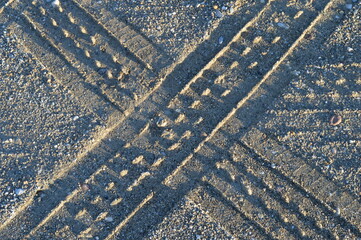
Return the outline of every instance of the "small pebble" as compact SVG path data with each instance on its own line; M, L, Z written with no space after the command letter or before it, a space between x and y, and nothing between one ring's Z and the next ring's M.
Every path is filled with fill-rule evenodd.
M335 115L331 117L330 120L330 125L335 126L339 125L342 121L342 117L338 115Z
M282 22L278 22L277 25L282 28L289 29L289 25L285 23Z
M60 1L59 0L55 0L52 2L52 6L55 7L59 7L60 5Z
M337 149L335 148L333 148L332 151L333 154L336 154L337 153Z
M21 195L25 193L25 190L24 190L20 188L16 189L15 190L15 194L17 195Z
M99 68L97 71L99 74L104 75L107 73L107 68Z
M79 119L79 116L74 116L73 119L73 121L75 121Z
M217 9L215 12L215 14L218 18L222 18L223 16L223 14Z
M80 185L80 186L83 192L84 191L85 192L89 190L90 189L88 184L83 183L83 184Z
M157 120L157 122L156 123L158 127L166 127L167 125L167 121L161 117Z
M346 9L351 10L353 6L352 4L346 4Z
M231 7L229 9L229 14L233 14L234 13L234 9L235 8Z
M221 44L225 41L224 40L223 36L220 36L218 40L219 44Z
M106 217L104 220L107 222L112 222L113 221L113 217Z

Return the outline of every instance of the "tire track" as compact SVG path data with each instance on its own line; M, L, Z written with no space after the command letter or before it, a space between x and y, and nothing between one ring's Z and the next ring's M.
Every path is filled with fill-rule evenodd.
M353 239L357 238L357 234L353 233L349 226L345 226L344 222L340 221L334 213L330 211L317 201L318 200L293 183L290 179L283 175L273 168L273 165L269 166L270 164L254 155L253 155L240 145L236 144L231 148L231 153L233 164L237 166L237 169L246 169L246 171L262 181L262 185L274 193L274 197L277 198L287 206L293 209L294 213L319 232L327 239L335 239L339 238L344 239Z
M223 198L215 193L205 186L198 186L187 195L187 198L194 202L208 215L217 222L228 232L236 239L245 239L246 237L250 238L261 239L270 239L271 237L256 223L252 222L252 220L243 215L234 205L234 203L226 204Z
M207 72L203 70L202 79L198 78L171 101L167 110L171 116L159 111L164 107L164 102L160 106L152 107L149 112L135 114L120 128L110 136L107 140L114 136L117 139L123 138L124 147L119 154L128 158L117 158L118 164L112 164L113 160L110 169L118 176L124 171L133 172L125 190L131 192L132 199L147 199L147 192L152 191L152 186L159 184L165 179L167 184L189 161L218 131L257 90L264 82L292 52L302 39L306 32L316 24L320 16L315 10L314 15L315 19L309 26L303 18L301 26L307 29L301 31L301 36L284 36L295 43L291 46L280 46L284 50L273 57L269 57L265 65L265 69L254 69L259 63L252 62L247 67L251 72L250 77L256 71L264 71L261 80L255 79L249 83L236 78L228 86L221 79L248 75L241 75L244 68L240 67L241 71L235 68L239 62L231 61L232 57L226 57L221 64L220 59L212 60L216 64L212 64L210 69L207 73L218 72L222 73L219 77L203 76ZM50 220L57 219L64 209L60 207L49 219L31 231L31 235L41 234L36 231L44 226L44 230L49 229L51 234L53 229L46 227ZM161 119L167 122L166 126L171 126L177 137L163 140L168 133L158 131L164 127ZM278 1L273 7L270 3L258 17L270 18L264 11L273 12L275 8L283 10ZM162 140L161 146L154 152L148 149L142 149L141 146L148 145L153 146L157 139ZM205 89L198 89L193 85L199 82L204 78L211 80ZM111 144L107 142L102 142L98 151L113 152ZM221 55L240 53L239 49L235 47L235 41L231 41L229 50ZM140 123L138 130L132 128L137 115L142 115L141 119L145 119L146 124ZM203 115L211 108L223 109L218 116ZM130 142L124 143L124 134L131 134L138 133L138 137ZM251 46L259 45L263 39L249 35ZM98 168L98 163L87 163L79 166L83 169ZM242 56L254 57L248 48L253 48L245 46ZM73 183L76 169L66 179ZM160 112L155 120L149 121L149 116L154 116L154 112ZM220 95L215 94L218 88L217 84L224 88ZM118 134L125 128L130 126L131 130L122 134ZM167 153L162 157L155 154L160 150ZM220 107L225 103L229 104L226 110ZM227 95L231 96L224 100L219 98ZM199 124L203 122L206 127L202 129ZM158 100L159 96L155 94L152 98ZM66 195L63 189L58 195ZM332 2L327 4L324 9L328 9ZM92 154L90 159L95 159L96 154ZM183 151L173 151L181 147ZM122 170L116 170L120 167L127 168ZM257 46L254 54L258 55ZM261 56L259 61L266 60ZM105 154L104 159L108 156L113 154ZM285 6L288 1L282 1ZM189 101L183 100L189 96ZM122 227L116 229L122 232ZM183 111L176 111L181 107ZM76 179L81 179L85 176L81 176ZM185 159L181 164L180 159ZM226 90L230 91L225 95ZM162 93L162 89L157 93ZM93 222L95 216L92 216ZM137 190L138 188L144 191Z
M326 208L343 218L348 222L353 225L355 229L360 229L360 216L361 206L357 198L348 192L343 190L312 167L300 158L294 157L286 150L281 147L278 143L271 139L266 137L264 134L256 129L252 129L248 134L242 137L242 141L249 147L253 149L265 159L272 159L272 166L282 172L286 176L299 185L309 193L319 199ZM358 235L361 235L359 230L355 230ZM252 141L249 137L253 137Z
M265 228L266 233L276 239L299 239L301 236L298 234L293 232L285 221L275 212L273 212L262 203L253 198L249 192L244 191L240 191L240 188L237 189L214 174L209 174L211 175L205 177L205 181L222 193L223 197L237 206L237 208L249 218L253 221L258 223L264 230ZM258 202L255 204L252 202Z
M0 1L0 14L2 14L5 8L11 4L14 0L2 0L4 1Z
M172 151L180 145L177 142L176 145L168 144L169 148L167 148L171 151ZM184 165L188 163L188 162L193 156L193 154L186 156L185 164ZM178 157L171 160L173 161L171 162L175 161L177 161L175 160L180 158ZM331 4L330 4L325 8L327 9L329 8ZM184 119L183 115L180 119L180 121ZM315 22L313 22L314 25L316 21L317 23L318 18L317 20L315 20ZM177 173L177 172L174 174L173 172L173 175L178 174ZM307 32L303 32L303 36L305 33ZM284 56L285 59L288 56ZM170 179L166 179L166 183L168 180ZM169 177L172 178L172 175ZM184 134L181 136L185 136ZM295 47L295 45L292 46ZM191 107L193 105L192 103ZM141 143L144 144L144 142ZM196 149L195 153L197 151ZM182 164L181 168L183 166ZM308 30L310 29L309 27ZM176 119L178 119L177 117ZM144 138L146 138L145 136ZM184 150L184 147L183 148Z
M94 20L75 5L70 2L66 2L62 6L54 7L50 4L42 4L34 2L31 6L26 6L22 12L29 24L41 34L67 61L70 65L74 66L87 82L97 88L107 97L109 101L124 112L153 85L155 84L156 78L150 71L145 69L138 59L129 54L119 42L110 36L106 30L102 28Z
M99 156L103 159L111 158L112 154L120 147L130 145L130 142L126 143L123 139L130 139L145 133L147 128L146 126L149 125L149 113L136 112L125 120L124 124L114 128L114 131L110 132L107 138L98 142L97 146L83 156L82 157L81 165L69 167L63 174L67 174L65 178L56 180L54 184L46 191L46 195L53 196L53 199L67 199L68 191L78 185L79 182L84 182L87 178L86 174L79 176L78 169L81 168L83 172L93 172L94 170L99 168L99 164L105 161L99 159ZM46 208L43 207L41 203L35 203L30 199L26 205L30 206L27 211L21 212L21 215L24 221L29 218L34 219L45 219L43 218L51 219L59 210L56 200L44 199L48 203ZM165 82L164 87L160 87L151 99L143 104L142 109L149 109L150 113L159 102L164 102L163 96L169 95L168 91L173 90L175 95L177 88L172 87L168 89L169 83ZM180 68L176 68L174 72L169 76L171 81L175 77L182 76L184 72L181 64ZM127 188L134 183L141 173L139 171L139 175L135 175L134 179L131 179ZM154 169L161 163L162 159L157 159L152 165ZM144 121L148 124L143 125L135 124L136 122L140 122ZM250 15L246 18L242 18L242 21L247 21L251 17ZM33 221L26 226L34 226L35 221ZM256 7L252 9L256 14L258 7ZM8 226L10 219L3 227ZM93 161L94 158L98 158L97 162ZM185 67L189 67L186 61L185 63ZM117 144L109 142L110 139ZM44 225L42 221L37 224ZM23 233L27 231L26 229L22 229ZM55 209L52 213L51 209ZM66 227L63 229L70 229ZM20 219L16 219L18 222Z
M330 235L321 231L313 226L310 226L306 224L305 218L295 212L293 208L284 201L278 201L280 200L274 197L276 192L269 188L255 176L249 172L237 166L237 167L231 162L226 160L216 163L217 170L215 174L223 181L229 182L236 191L239 189L247 194L249 199L255 204L254 202L262 202L265 209L269 211L268 218L273 216L285 226L294 234L296 238L320 238L323 234L323 238L330 238Z
M165 56L164 52L162 52L156 48L156 46L146 39L139 33L132 29L112 13L103 9L94 6L96 3L93 1L82 1L81 4L78 0L74 0L82 9L88 13L91 12L91 16L100 16L96 18L98 23L102 25L105 29L122 42L126 48L133 52L148 68L153 70L157 72L164 72L165 68L171 64L171 62L169 58ZM95 9L101 9L100 11L96 11Z
M48 43L41 38L30 33L25 29L21 29L13 25L12 32L23 39L27 39L30 41L25 42L24 46L29 51L38 59L39 59L45 68L49 70L55 78L62 85L68 88L83 106L87 108L101 119L106 122L110 119L112 119L112 115L121 115L122 111L107 98L108 97L99 91L95 91L92 84L88 84L75 68L67 66L67 62L61 55L53 53ZM34 44L34 42L41 43L39 44Z
M40 1L34 1L29 4L25 2L12 4L6 15L16 15L20 14L24 17L14 18L18 25L12 23L12 29L14 33L25 37L21 39L30 39L23 42L24 46L59 80L61 84L70 88L81 103L104 120L108 120L115 110L127 115L135 106L143 101L155 87L159 86L163 79L159 77L147 68L143 60L134 55L132 51L138 52L138 50L148 56L163 61L166 68L167 57L157 52L156 56L145 49L153 49L152 45L140 35L122 23L124 27L122 33L130 32L141 44L136 44L129 39L129 43L132 47L131 51L123 45L124 38L118 39L95 19L82 8L72 1L67 1L58 5L58 6ZM95 104L89 99L96 99ZM53 62L60 64L54 66ZM72 83L68 85L70 78ZM66 72L63 67L67 67ZM72 74L67 75L68 71Z

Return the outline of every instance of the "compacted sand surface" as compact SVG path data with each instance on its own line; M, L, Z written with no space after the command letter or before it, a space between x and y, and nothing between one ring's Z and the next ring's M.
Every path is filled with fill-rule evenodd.
M0 0L0 220L0 239L361 239L361 166L360 161L361 79L360 28L361 4L356 0L251 1L141 0L112 1L106 0L36 0L32 1Z

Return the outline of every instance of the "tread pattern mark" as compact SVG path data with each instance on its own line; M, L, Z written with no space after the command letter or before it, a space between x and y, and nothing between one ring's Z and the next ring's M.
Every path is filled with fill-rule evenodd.
M79 72L87 81L100 88L109 98L115 104L119 107L125 109L135 100L147 90L155 79L151 72L147 70L128 54L125 49L102 28L93 19L70 1L62 4L61 9L55 8L50 4L42 4L33 2L31 6L26 7L23 13L32 26L39 31L41 35L49 41L67 59L69 63L77 68Z
M53 53L49 44L40 37L38 37L27 31L26 28L21 28L13 23L12 32L21 38L29 40L24 42L24 45L28 51L32 53L53 75L61 84L69 89L82 105L97 115L101 119L105 121L112 118L113 115L118 116L122 115L121 111L109 101L103 101L108 98L103 94L97 91L95 91L92 85L84 81L82 77L75 68L68 67L66 61L58 54ZM39 44L35 44L36 41Z
M164 113L160 113L161 117L167 120L169 124L172 121L176 122L177 119L181 119L178 122L184 124L180 127L174 128L173 131L178 135L177 139L167 139L172 141L163 140L165 141L160 148L160 150L165 150L170 156L174 156L174 159L178 159L178 161L173 162L166 158L167 161L162 162L161 158L157 158L151 149L144 149L140 148L142 141L150 143L151 144L144 144L147 145L154 146L154 143L159 139L159 135L163 138L167 138L165 137L167 133L163 134L159 134L158 130L154 130L154 128L145 128L141 132L142 134L131 144L127 144L125 148L121 150L120 156L125 151L129 151L129 154L123 154L128 156L135 155L128 159L122 159L119 157L117 157L120 164L116 164L109 168L113 170L120 166L124 166L127 163L130 167L128 172L134 172L131 179L126 187L124 187L126 193L128 188L132 194L128 195L136 199L146 199L144 192L140 193L136 191L133 191L134 187L136 188L142 187L144 189L148 189L145 187L150 186L156 182L159 184L159 179L164 179L164 175L169 174L169 169L172 170L179 162L179 159L183 159L183 156L191 156L186 158L191 158L192 154L190 155L186 152L179 152L175 151L180 145L184 144L182 148L188 151L188 150L193 151L193 146L197 144L199 140L195 140L195 138L192 138L193 132L189 133L190 129L197 131L197 134L203 134L203 139L210 139L210 137L206 137L207 133L215 133L222 126L223 122L228 120L227 110L229 111L229 109L225 110L222 112L221 116L216 116L202 115L210 108L215 106L222 110L221 104L216 102L220 97L218 96L228 96L230 92L224 93L227 91L218 91L221 93L218 95L212 92L211 99L206 99L210 92L207 90L213 87L213 83L210 83L207 89L202 89L200 93L196 93L197 89L195 86L190 86L190 88L182 92L187 94L181 94L175 98L178 101L172 101L169 107ZM222 59L229 68L235 72L229 73L226 66L224 68L226 72L225 74L221 69L217 68L223 66L222 63L218 63L207 72L210 76L201 76L207 79L212 79L217 84L226 84L226 80L223 83L224 77L214 76L212 78L212 71L214 68L214 72L223 72L222 76L232 77L233 74L238 77L238 74L243 74L231 67L233 66L237 66L238 63L234 61L227 63L227 59ZM274 70L279 64L277 56L276 58L269 58L269 64L268 69L265 69L266 77L271 73L273 68ZM242 83L236 82L240 80L236 78L231 84L230 88L239 89L244 86L242 80L239 81ZM208 122L208 118L204 117L210 117L207 126L212 126L208 128L198 130L199 124L206 119ZM239 98L240 96L237 95L238 99L229 98L225 100L222 100L222 103L226 102L231 104L232 103L236 103L238 108ZM286 46L281 46L281 49L287 53L283 54L281 52L279 56L282 60L290 51ZM151 178L147 178L145 173L153 167L159 167L153 173ZM248 95L254 93L252 86L257 86L257 82L254 78L250 86L247 88L252 90L250 94L248 91ZM251 44L258 44L263 41L256 37L254 39L251 35ZM247 69L253 69L258 66L258 63L251 62L247 67ZM245 50L247 50L242 52L244 56L249 56L250 52L246 46ZM171 117L167 117L167 111L176 116ZM115 176L121 175L123 170L119 172L115 171ZM291 38L288 40L292 40L298 39L293 36L285 36ZM307 27L308 25L302 21L302 27ZM179 112L177 107L181 107L185 110ZM199 149L204 145L200 144L195 150ZM240 52L240 51L236 50L235 52L238 57ZM316 12L312 13L314 17L318 16ZM183 128L189 129L184 132L179 130L185 129ZM198 109L200 113L199 113L191 109ZM141 186L137 182L144 181ZM55 219L59 216L57 215L51 218ZM265 15L261 15L267 18L270 16ZM163 125L161 120L158 125ZM286 1L285 1L280 2L285 5ZM282 6L279 6L277 2L276 6L282 8ZM189 101L187 101L187 97L191 97ZM237 110L231 109L231 113ZM192 119L196 121L190 121L187 119ZM41 233L33 232L33 234L39 234ZM285 232L291 233L286 229ZM224 115L227 115L224 121ZM203 79L197 79L197 80L201 81ZM190 96L186 95L190 92ZM48 229L45 226L44 230ZM183 120L187 121L185 124ZM229 116L232 117L233 113ZM231 52L225 54L231 54ZM247 90L246 92L243 94L247 94ZM65 229L69 229L66 226ZM324 1L322 3L326 4ZM186 98L185 100L181 98ZM203 100L205 104L202 103ZM243 101L241 105L245 102ZM195 85L197 82L194 82ZM248 99L246 96L246 100ZM137 154L133 153L137 152ZM196 99L199 98L200 100Z
M82 168L83 172L92 171L100 166L101 160L95 161L96 156L101 156L102 160L111 158L111 156L122 147L129 148L135 140L131 140L128 142L124 142L124 139L134 139L146 133L149 127L149 116L151 116L154 108L158 108L159 103L162 102L159 107L163 106L164 102L163 98L169 94L168 84L173 78L177 78L184 68L189 67L189 64L184 64L187 66L180 66L180 69L176 69L174 74L171 74L171 78L165 86L161 86L157 91L153 93L149 101L142 103L142 109L150 109L149 112L135 112L128 118L126 118L124 124L120 124L112 128L104 134L108 136L105 136L100 139L94 147L81 156L82 160L65 170L61 177L54 180L58 184L53 184L49 191L49 195L56 195L58 199L65 199L67 195L65 188L69 188L68 184L73 183L74 187L78 182L84 181L85 175L78 176L75 169ZM50 202L45 210L40 203L32 203L31 198L22 209L27 208L27 211L19 213L22 218L35 218L31 215L35 215L37 220L42 218L40 216L52 215L56 213L57 206L54 200ZM259 4L254 7L251 15L242 18L241 25L245 24L252 16L252 14L256 14L263 4ZM153 169L157 169L161 164L165 158L161 157L156 159L152 165L151 165ZM17 234L25 233L31 230L31 226L36 228L37 222L32 221L32 224L26 225L29 226ZM16 219L9 219L0 227L5 228L11 221L21 221ZM47 56L46 51L40 52L40 57ZM172 86L172 92L170 93L175 95L177 91L174 91L173 89L180 89L179 87L175 88ZM34 47L32 44L31 46L36 54L38 46ZM138 124L144 122L146 124L140 128ZM39 46L46 46L49 44L43 44L43 41ZM109 144L109 141L116 142L116 144ZM59 68L54 67L56 70L63 69L63 67ZM42 40L46 42L42 37L38 37ZM52 61L44 61L46 63L50 63ZM53 66L49 64L46 66L51 67ZM142 172L138 172L140 177ZM135 178L133 183L137 182ZM55 212L54 212L50 209L55 209ZM54 56L60 57L59 54ZM48 54L52 54L51 50ZM59 72L59 76L61 76L61 72ZM74 181L77 177L78 181ZM11 12L10 15L15 13Z
M241 138L245 144L251 148L255 149L256 152L266 159L272 159L273 166L279 170L319 200L332 211L338 214L359 229L360 229L361 215L361 203L352 195L349 192L342 190L324 176L301 159L296 157L292 157L292 154L281 146L275 141L269 138L263 133L254 128Z
M81 7L72 1L67 1L58 6L54 6L50 3L45 3L41 1L34 1L30 4L22 3L14 4L17 12L21 12L24 17L17 20L20 26L14 28L18 33L29 37L34 41L24 41L25 47L41 61L55 76L64 86L75 77L64 76L51 65L54 60L45 55L49 55L62 60L61 66L68 67L67 71L61 72L75 72L77 80L72 80L79 90L77 96L82 96L81 91L94 93L105 100L105 105L114 105L112 107L126 114L137 104L144 100L145 95L163 80L146 67L145 63L125 47L123 43L124 39L120 40L115 37L109 32ZM124 30L132 33L142 44L130 44L133 50L145 51L152 45L131 29L123 24ZM104 110L99 114L101 108L95 109L90 106L92 102L78 97L80 101L103 119L112 114ZM165 61L166 57L157 52L157 58ZM46 54L38 54L37 49L41 50ZM28 25L34 32L29 30Z
M215 193L211 193L209 188L208 190L206 186L199 186L192 190L186 197L195 203L208 215L217 222L228 232L237 239L251 238L260 239L267 239L267 235L264 231L260 230L258 224L251 225L252 221L241 213L232 205L225 204L222 198L217 197Z
M114 36L121 41L124 46L132 52L150 69L160 72L172 63L170 60L164 53L159 50L141 35L131 28L112 13L107 11L103 8L95 6L95 5L99 4L95 1L85 1L73 0L84 9L84 11L90 12L103 27ZM102 9L99 11L94 9Z
M266 189L271 192L276 200L293 209L294 214L301 219L311 227L315 229L318 233L322 234L324 238L331 238L335 239L339 238L344 239L354 239L358 237L355 234L351 232L349 228L345 227L343 223L338 220L333 211L331 212L301 188L293 184L293 182L285 176L278 172L274 167L274 165L270 165L255 156L250 155L245 148L236 143L232 147L230 151L233 164L239 169L246 169L247 172L257 178Z
M263 41L247 26L240 33L248 32L252 34L238 34L238 38L234 38L235 41L230 44L230 48L215 59L207 71L202 70L204 74L182 90L168 105L167 111L171 113L170 117L164 112L159 113L157 121L162 118L168 122L167 127L159 136L158 130L154 129L147 130L135 141L119 152L122 156L130 156L126 161L131 162L137 179L149 184L151 178L161 180L163 176L177 165L180 159L186 158L187 162L194 154L187 154L194 149L194 145L198 145L195 151L199 150L207 139L222 126L224 118L230 112L234 111L233 107L227 108L223 106L233 106L255 86L258 82L254 76L268 74L273 68L278 59L283 56L285 52L289 51L289 45L285 44L280 40L276 43ZM281 1L274 5L267 5L253 24L266 18L272 18L271 13L275 12L284 12L287 7L287 1ZM281 35L284 40L290 43L296 41L298 36L289 36L283 28L275 28L270 38L270 42L277 36ZM306 19L292 19L293 23L301 28L301 33L311 23L312 18ZM147 168L151 168L155 161L166 157L159 167L145 178L140 177L148 172ZM267 49L277 48L274 55L265 57L261 52L261 43ZM264 68L258 69L253 61L248 63L247 58L260 59L259 62L264 62ZM210 115L206 112L216 108L222 111L216 115ZM142 146L154 146L156 149L142 149ZM309 15L317 18L319 12L315 11ZM207 89L199 89L199 83L203 83ZM158 156L156 152L164 152L165 156ZM225 90L230 90L234 93L225 94ZM206 93L209 88L212 93ZM328 1L322 1L326 5ZM251 49L244 53L247 48ZM183 151L178 152L181 147ZM241 42L246 42L245 46ZM182 129L187 129L183 133ZM203 140L199 144L199 139ZM226 77L228 81L224 81Z

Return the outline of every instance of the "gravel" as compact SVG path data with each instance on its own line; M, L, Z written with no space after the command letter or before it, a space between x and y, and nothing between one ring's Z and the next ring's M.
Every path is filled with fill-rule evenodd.
M77 154L84 146L85 140L91 138L91 132L101 123L90 113L81 107L68 91L56 83L55 79L30 55L21 50L22 48L17 41L16 36L9 36L5 26L0 25L0 219L7 218L12 214L16 206L34 193L37 189L42 188L46 179L51 178L52 173L59 171L62 165L75 161Z

